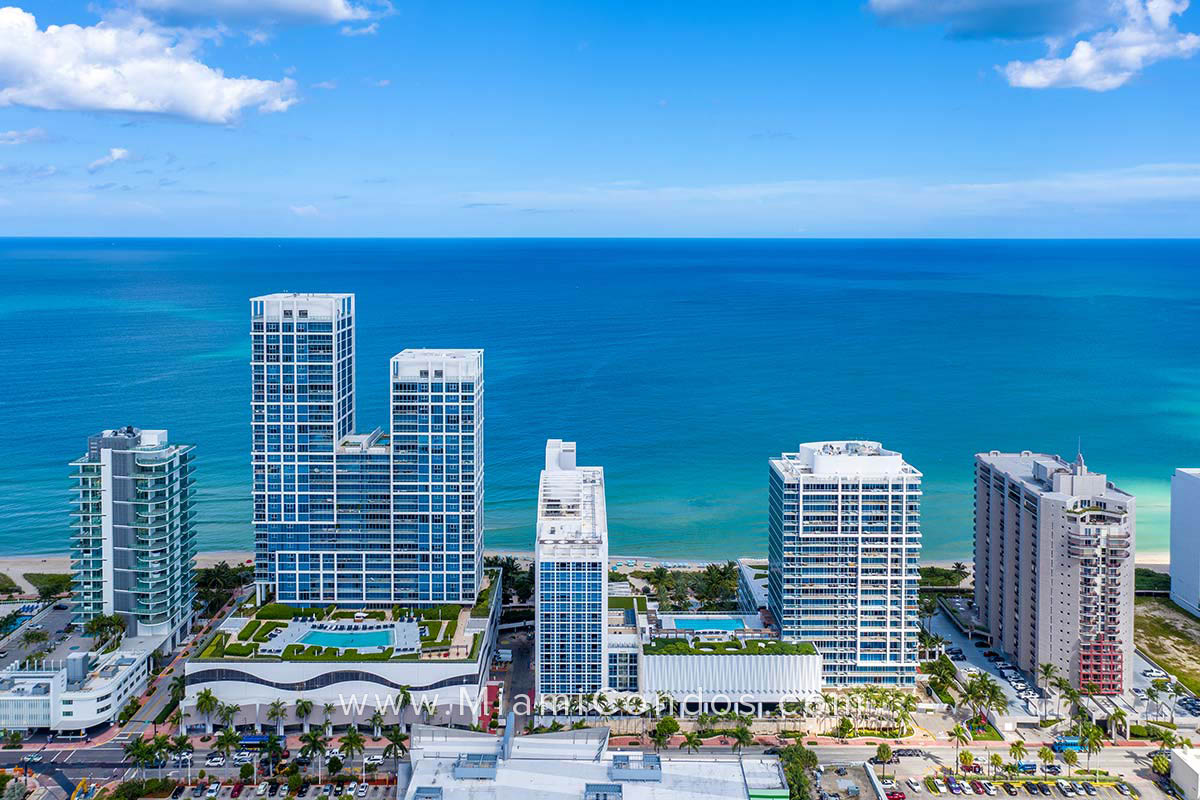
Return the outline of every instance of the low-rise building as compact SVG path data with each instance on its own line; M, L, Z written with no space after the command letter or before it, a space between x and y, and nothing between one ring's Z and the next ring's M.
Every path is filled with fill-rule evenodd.
M195 708L200 694L209 689L221 702L242 706L234 724L267 724L266 711L277 700L292 708L298 700L310 700L318 710L330 702L338 708L332 723L361 722L378 709L386 715L395 714L405 689L410 695L413 716L424 704L446 721L470 724L478 719L495 649L501 598L501 571L488 569L476 607L445 606L419 611L426 616L385 621L372 618L361 620L334 618L318 622L307 618L289 621L232 617L185 665L187 688L183 705L192 723L212 723ZM283 726L299 725L302 721L289 714Z
M1200 752L1190 748L1177 748L1170 751L1170 779L1184 800L1200 800Z
M607 751L608 728L595 728L513 737L511 719L502 736L415 725L411 737L412 778L402 800L611 800L781 800L789 795L779 759L772 756L724 756L709 754L687 757L671 757L648 753L611 753Z
M148 686L151 655L163 642L163 637L132 637L124 640L119 649L108 653L74 652L65 659L15 663L0 671L0 729L26 732L47 731L59 734L84 735L93 728L113 722L131 699L139 696Z

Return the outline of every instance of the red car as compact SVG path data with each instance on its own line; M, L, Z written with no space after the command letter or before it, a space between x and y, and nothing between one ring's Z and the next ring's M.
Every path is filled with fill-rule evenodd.
M236 798L240 796L243 790L244 786L240 781L233 786L230 796L232 798Z
M891 791L886 793L887 800L906 800L906 796L904 792L900 791Z
M981 765L977 764L969 764L967 765L963 765L962 768L964 772L975 773L977 774L982 772Z
M980 795L984 794L985 790L980 781L976 780L972 780L969 785L970 785L975 794Z

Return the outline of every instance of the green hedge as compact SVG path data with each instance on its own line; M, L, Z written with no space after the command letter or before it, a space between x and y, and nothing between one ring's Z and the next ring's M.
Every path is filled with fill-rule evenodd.
M232 643L226 645L224 649L224 655L228 656L243 657L249 657L255 654L257 650L257 645L253 643Z
M218 659L224 656L226 643L228 638L228 634L222 632L215 635L211 643L202 653L201 658L209 658Z
M748 640L743 643L736 640L711 642L700 641L690 642L685 639L655 639L651 644L644 646L644 654L649 655L700 655L711 654L734 655L815 655L817 651L814 645L808 642L791 643L778 641Z
M257 632L253 637L253 641L259 643L265 643L268 639L270 633L277 629L286 627L286 623L275 621L268 621L263 623ZM244 638L244 631L242 638Z
M260 626L260 622L255 619L250 621L243 627L239 633L238 638L243 641L249 641Z
M290 620L297 615L296 610L289 606L278 603L270 603L261 607L256 615L257 620Z

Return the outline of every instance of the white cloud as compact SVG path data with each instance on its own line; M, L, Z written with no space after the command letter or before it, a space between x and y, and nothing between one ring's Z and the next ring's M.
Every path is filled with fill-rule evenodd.
M110 148L108 154L95 160L88 165L87 169L89 173L93 173L101 169L119 161L128 160L130 154L128 150L124 148Z
M196 40L137 17L115 22L101 22L93 26L51 25L40 31L33 15L14 6L0 10L0 106L18 105L43 109L142 112L174 115L209 123L231 123L243 108L254 107L264 112L284 111L294 103L294 82L226 77L221 70L207 66L195 57Z
M47 135L45 130L40 128L32 128L24 130L12 130L4 132L0 132L0 145L16 145L25 144L30 142L44 140Z
M1188 8L1188 0L1124 0L1124 20L1114 29L1106 30L1076 42L1066 57L1049 56L1032 61L1012 61L1001 70L1011 86L1036 89L1075 87L1104 92L1122 86L1147 66L1156 62L1173 58L1191 58L1200 48L1200 35L1179 32L1171 19Z
M378 23L374 22L366 25L357 27L349 26L343 26L339 32L344 36L352 36L373 35L378 32Z
M304 205L296 206L294 205L289 207L293 214L299 217L314 217L319 215L320 213L319 209L314 205Z
M348 0L135 0L136 6L143 10L193 17L216 18L241 18L309 20L333 23L365 19L371 15L366 7Z
M337 82L332 80L327 80L312 84L312 88L327 90L333 90L337 88Z

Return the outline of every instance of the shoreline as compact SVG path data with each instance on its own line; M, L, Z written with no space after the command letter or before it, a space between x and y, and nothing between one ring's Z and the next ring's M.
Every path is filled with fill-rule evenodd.
M0 573L10 576L25 593L34 593L33 587L23 578L23 573L71 573L69 554L57 554L9 556L0 557ZM196 556L196 568L210 567L222 561L234 565L252 560L254 554L250 551L228 550L199 551ZM621 566L617 568L622 571L643 568L646 563L655 566L665 562L674 563L685 563L694 569L707 562L698 562L669 558L615 554L610 553L610 561L635 561L635 567ZM1146 568L1165 573L1169 572L1169 552L1149 552L1135 555L1135 566ZM531 561L534 554L532 550L485 549L485 555L501 557L511 556L525 562ZM921 561L921 566L934 566L948 568L955 563L955 559L933 559ZM765 559L765 555L741 555L731 560L739 558ZM970 569L971 563L968 556L961 561Z

